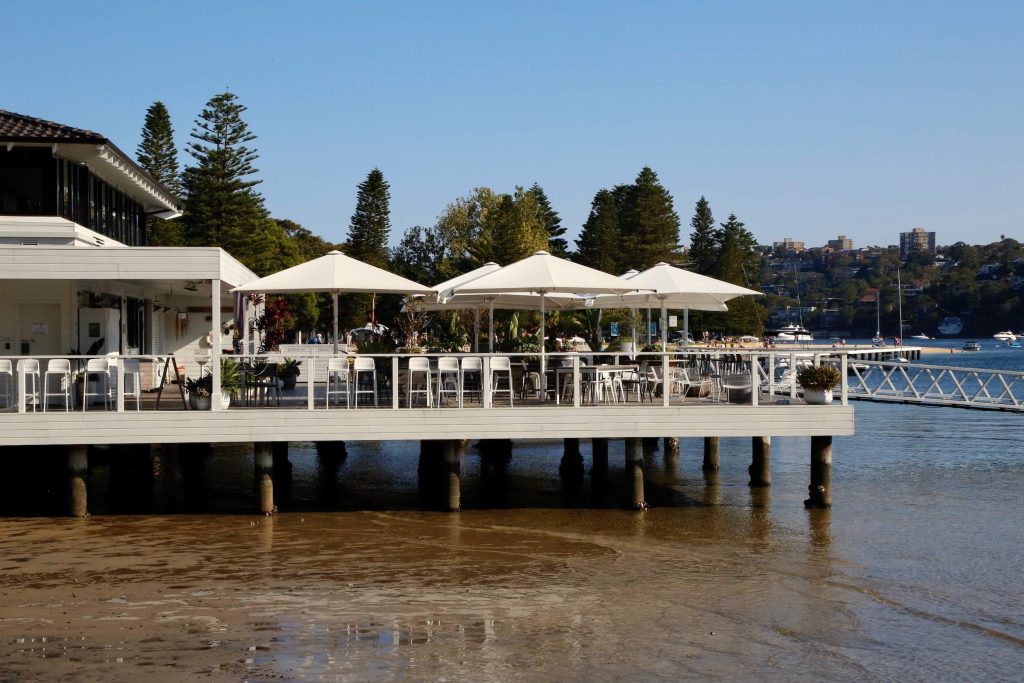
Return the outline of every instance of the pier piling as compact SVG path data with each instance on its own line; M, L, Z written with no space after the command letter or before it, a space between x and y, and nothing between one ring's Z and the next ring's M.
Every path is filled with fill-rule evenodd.
M644 497L643 460L643 443L641 438L626 438L625 443L625 467L627 494L626 506L630 509L637 510L645 510L648 506Z
M719 437L704 437L704 449L702 470L705 472L718 472L720 465L720 442Z
M460 467L461 463L462 442L458 440L445 440L443 444L443 451L444 471L446 475L447 483L446 507L448 511L458 511L461 507Z
M259 509L262 514L270 515L275 513L273 475L274 460L273 453L273 445L268 442L257 442L253 444L256 481L260 500Z
M750 477L749 485L752 487L771 487L770 459L771 455L771 436L756 436L752 438L752 462L748 469Z
M591 443L592 451L592 460L591 477L594 479L606 479L608 472L608 438L594 438Z
M87 487L86 483L88 467L88 445L70 445L67 450L68 454L67 460L68 466L70 497L70 515L74 517L84 517L88 516L87 503Z
M831 496L832 441L832 436L811 436L811 452L809 498L804 501L805 507L822 508L831 508Z

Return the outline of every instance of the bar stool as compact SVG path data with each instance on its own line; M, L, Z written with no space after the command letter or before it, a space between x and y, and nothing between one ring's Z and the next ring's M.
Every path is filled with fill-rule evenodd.
M358 408L359 402L359 396L362 394L371 394L374 407L378 407L377 394L377 381L375 359L367 357L356 357L353 364L354 384L355 389L354 394L354 407ZM364 379L365 375L369 375L369 379ZM363 388L361 387L373 387L371 388Z
M454 397L459 403L461 393L460 388L460 368L458 358L447 356L438 359L437 396L436 406L441 406L443 397Z
M346 358L331 357L328 361L326 394L325 397L325 408L329 409L332 396L344 396L344 405L346 408L350 407L350 397L349 366Z
M464 398L465 394L476 394L482 405L482 360L478 357L464 357L461 362L459 383L460 389L460 407L464 406Z
M427 407L432 407L433 400L431 388L431 372L429 364L429 359L420 357L410 357L409 362L407 380L408 385L407 392L407 397L408 407L412 407L413 394L423 394ZM417 377L422 375L422 380L421 389L417 389Z
M506 356L496 356L491 358L490 364L491 376L491 402L497 393L507 393L509 397L509 403L511 408L513 405L513 383L510 358ZM506 389L499 389L499 381L504 373L507 382Z
M35 359L20 359L17 364L17 373L23 383L26 400L26 406L31 404L33 412L37 410L38 406L41 402L40 383L40 368L39 361Z
M43 412L47 411L50 397L59 397L64 401L65 413L71 410L72 377L70 361L66 359L50 359L47 364L47 368L43 378ZM56 385L56 391L49 391L52 385Z
M7 359L0 359L0 397L3 401L3 407L6 411L14 405L14 398L15 394L14 389L14 374L13 365L11 361Z
M132 398L135 402L137 412L141 409L141 380L140 361L137 359L122 359L124 370L124 385L123 394L125 399Z
M105 411L109 406L109 364L106 358L88 359L83 384L83 412L88 410L90 397L102 397ZM93 391L89 389L90 381L96 382L97 390Z

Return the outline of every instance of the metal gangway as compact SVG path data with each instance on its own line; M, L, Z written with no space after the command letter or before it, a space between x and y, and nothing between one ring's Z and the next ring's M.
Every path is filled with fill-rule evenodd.
M848 399L992 410L1017 411L1024 412L1024 373L984 369L873 361L851 361L848 366Z

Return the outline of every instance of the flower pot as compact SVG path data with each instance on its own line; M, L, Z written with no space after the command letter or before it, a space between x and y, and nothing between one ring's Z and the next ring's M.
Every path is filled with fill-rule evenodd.
M287 390L291 390L295 389L297 381L297 375L284 375L280 377L282 384L282 389Z
M231 401L231 394L221 394L221 400L222 410L226 410L230 407Z
M198 396L194 394L189 394L189 403L191 408L195 410L209 410L211 405L210 398L209 396Z
M820 389L803 389L803 398L807 404L822 405L831 403L833 399L833 390L831 389L826 390Z

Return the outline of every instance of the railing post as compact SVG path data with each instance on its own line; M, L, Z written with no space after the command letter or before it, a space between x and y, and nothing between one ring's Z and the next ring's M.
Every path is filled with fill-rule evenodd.
M797 393L797 385L796 376L797 372L796 361L796 353L791 351L789 363L790 373L790 397L795 400Z
M483 357L482 368L481 386L483 394L482 399L482 404L484 408L492 408L491 381L492 383L490 359L492 358L488 355Z
M844 351L841 355L841 360L840 364L841 370L841 404L844 406L848 405L848 356Z
M768 358L768 376L769 398L769 402L774 402L775 384L775 369L776 351L770 351Z
M19 368L15 363L15 368L18 377L17 382L17 387L18 413L26 413L26 389L25 385L26 379L26 374L24 364Z
M316 355L311 353L311 354L308 358L309 362L307 388L307 410L314 410L315 406L315 398L314 393L315 389L316 367Z
M750 361L751 389L751 405L755 407L759 405L759 387L760 383L759 370L759 364L758 357L752 352L749 357Z
M572 379L573 383L573 407L578 408L581 404L581 386L580 363L580 358L578 353L573 356L573 375Z
M662 407L669 407L670 403L670 392L672 384L669 375L669 356L667 352L663 350L661 359L662 369L662 392L663 390L662 403ZM698 396L700 392L698 389Z
M124 368L124 358L119 356L116 360L115 375L115 407L117 413L123 413L125 404L124 399L124 381L125 377Z
M391 366L392 403L392 410L398 410L400 406L399 391L399 360L398 356L393 356Z

